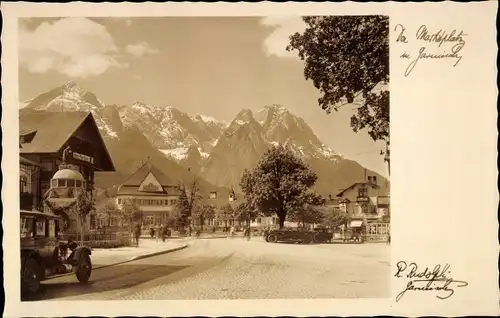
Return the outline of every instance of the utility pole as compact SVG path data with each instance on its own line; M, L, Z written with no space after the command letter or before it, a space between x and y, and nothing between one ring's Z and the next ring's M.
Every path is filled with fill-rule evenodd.
M384 155L384 162L387 162L388 166L388 170L389 176L390 178L390 143L387 139L386 144L385 152L384 150L381 150L380 154L383 155Z

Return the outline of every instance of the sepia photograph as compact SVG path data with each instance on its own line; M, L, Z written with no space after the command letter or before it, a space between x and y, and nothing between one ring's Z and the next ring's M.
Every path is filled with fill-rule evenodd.
M389 83L389 17L380 15L325 16L253 17L101 17L19 18L19 73L20 288L22 301L106 300L285 299L391 298L390 280L391 274Z
M87 3L43 4L23 2L2 4L1 186L3 245L4 317L56 316L286 317L337 316L498 316L498 201L497 69L492 66L498 55L496 24L497 1L464 3L237 3Z

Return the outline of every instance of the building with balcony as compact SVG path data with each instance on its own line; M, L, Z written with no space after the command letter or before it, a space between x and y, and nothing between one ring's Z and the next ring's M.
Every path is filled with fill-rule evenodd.
M102 138L94 118L90 112L56 112L20 111L19 123L20 127L19 137L21 164L21 184L25 183L26 175L31 175L32 180L29 187L34 196L33 206L40 207L42 198L51 188L51 180L63 162L63 159L82 175L85 188L91 198L93 192L95 171L115 171L113 163ZM59 182L53 186L61 188L73 188L66 179L62 178L52 182ZM23 167L23 160L37 165L37 173L27 172L26 163ZM90 217L90 227L94 226L95 214Z
M26 159L20 156L20 210L39 210L40 194L40 171L41 167L36 163Z
M365 232L369 240L384 240L389 232L390 227L389 223L383 220L383 217L389 213L389 208L390 202L388 194L383 192L377 182L376 176L368 176L368 180L363 182L358 182L343 190L337 194L338 203L338 207L345 212L351 221L348 227L355 228L359 228L365 225Z
M149 159L141 165L136 172L131 175L129 179L119 186L115 200L117 207L121 209L124 203L128 200L135 203L138 208L142 211L143 217L143 225L148 226L166 224L169 218L169 214L173 211L179 197L180 191L179 187L172 182L165 174L153 165Z

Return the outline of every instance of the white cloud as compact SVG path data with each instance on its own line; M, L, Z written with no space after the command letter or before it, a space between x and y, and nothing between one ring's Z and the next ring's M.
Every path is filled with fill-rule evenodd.
M272 28L274 30L265 38L263 45L264 52L269 56L275 55L279 57L298 58L297 52L290 52L286 51L286 46L289 45L289 37L296 32L301 32L305 30L306 26L301 17L297 16L292 17L284 16L269 16L261 19L260 23L265 26Z
M141 43L131 44L126 46L126 51L131 54L138 57L143 56L147 54L156 54L160 52L155 48L151 47L147 42L139 42Z
M86 18L66 18L55 21L45 21L33 30L28 30L22 25L20 26L19 41L19 53L20 63L33 73L44 73L52 70L69 76L82 78L99 75L112 67L120 68L128 66L117 61L118 50L112 37L104 26Z

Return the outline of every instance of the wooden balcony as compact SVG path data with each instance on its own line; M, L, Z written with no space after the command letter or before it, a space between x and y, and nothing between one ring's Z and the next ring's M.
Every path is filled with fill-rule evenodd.
M32 210L34 206L34 193L22 192L20 194L20 209L25 210Z

